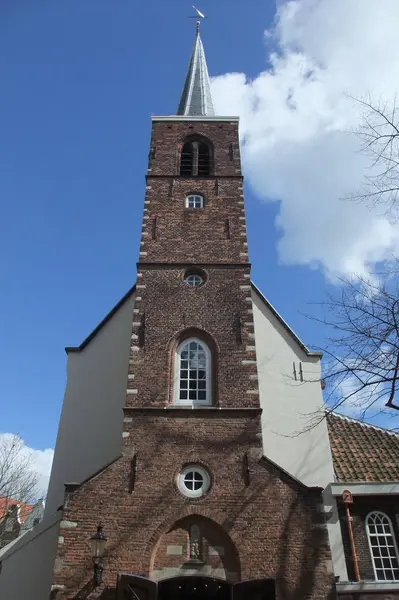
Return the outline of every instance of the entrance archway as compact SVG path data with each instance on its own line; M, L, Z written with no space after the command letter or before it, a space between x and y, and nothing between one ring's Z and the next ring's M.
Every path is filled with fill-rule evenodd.
M211 519L197 514L192 514L184 517L173 524L158 540L153 549L150 566L150 575L152 579L160 581L182 577L194 577L226 580L232 582L240 581L241 575L240 561L238 551L228 533L217 523Z
M221 600L265 600L276 600L274 579L263 578L234 583L215 578L203 576L181 576L169 578L157 582L145 577L128 574L119 574L116 596L117 600L175 600Z

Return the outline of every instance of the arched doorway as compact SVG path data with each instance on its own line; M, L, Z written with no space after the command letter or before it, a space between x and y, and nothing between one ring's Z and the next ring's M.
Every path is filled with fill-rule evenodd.
M150 574L151 579L160 581L176 579L180 577L197 577L202 578L206 577L216 580L225 580L232 583L241 580L240 559L235 545L227 532L213 520L197 514L192 514L180 519L167 531L159 538L153 550L151 559Z
M263 578L234 583L206 576L180 576L170 578L157 582L142 576L126 574L119 574L116 596L117 600L244 600L276 600L274 579Z

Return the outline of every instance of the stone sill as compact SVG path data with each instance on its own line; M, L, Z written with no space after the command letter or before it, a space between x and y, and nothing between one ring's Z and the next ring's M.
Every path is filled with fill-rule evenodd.
M338 582L336 585L337 592L343 594L347 594L367 592L374 593L372 592L383 593L394 591L399 591L399 581L386 582L380 581L363 581L359 582Z

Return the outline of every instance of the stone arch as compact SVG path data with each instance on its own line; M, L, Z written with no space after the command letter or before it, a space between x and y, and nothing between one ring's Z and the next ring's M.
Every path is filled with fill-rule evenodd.
M153 538L158 533L157 539L153 542L150 554L149 576L154 580L161 580L172 577L193 576L203 576L216 578L232 582L241 580L241 569L239 553L232 538L222 525L210 517L199 513L208 511L180 511L180 517L170 525L154 532ZM192 549L193 545L190 536L194 530L196 534L196 550L194 555Z

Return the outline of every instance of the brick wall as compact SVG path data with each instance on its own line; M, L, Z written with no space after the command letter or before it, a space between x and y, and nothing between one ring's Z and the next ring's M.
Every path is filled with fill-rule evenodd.
M209 263L220 262L239 263L248 261L248 255L242 182L238 137L238 124L212 122L191 124L187 122L153 122L151 147L156 156L150 159L147 181L142 234L140 245L140 262L186 262ZM179 177L179 161L181 149L185 136L195 134L205 136L213 145L213 175L209 177ZM205 201L204 209L185 209L185 197L191 193L201 193Z
M158 121L154 120L152 126L151 143L148 174L152 176L177 176L179 172L179 159L184 140L187 136L198 135L208 138L213 146L213 157L214 167L212 171L212 176L227 177L241 176L240 152L238 136L238 122L203 121L191 122L186 120L176 121Z
M67 525L61 527L62 542L58 548L53 584L66 587L59 597L63 600L77 597L80 590L89 589L92 571L89 539L100 519L104 524L104 530L108 538L103 587L93 593L90 598L103 598L104 588L110 590L114 588L118 571L157 577L156 569L177 569L187 557L168 554L165 550L169 541L180 542L179 534L174 538L173 530L182 518L208 520L216 532L214 545L237 549L241 579L268 577L277 579L278 599L310 598L322 600L330 596L332 583L331 563L326 530L321 512L321 494L316 490L309 490L297 484L255 453L250 453L250 483L247 487L243 475L243 454L257 443L257 417L251 414L246 419L212 415L212 419L193 413L191 418L183 416L149 415L147 411L137 411L130 427L137 451L137 469L134 488L130 494L131 460L127 455L77 490L68 494L62 519ZM199 461L211 472L212 484L209 493L195 501L185 498L176 487L176 477L181 466L191 461ZM225 569L237 568L230 559Z
M233 579L276 578L279 600L302 598L324 600L331 594L333 575L320 492L302 487L263 458L255 345L237 122L153 122L153 127L132 330L123 436L125 456L76 490L67 491L53 583L64 587L60 599L112 597L118 572L142 574L158 578L185 568L188 524L195 522L202 528L205 552L204 564L194 568ZM212 406L192 409L173 406L173 373L175 352L179 342L191 335L204 339L212 353ZM207 136L212 144L213 166L210 178L179 177L179 154L186 134ZM92 592L90 584L92 570L89 540L100 519L109 538L103 587ZM204 496L194 501L182 495L176 484L181 469L192 462L208 469L212 486ZM206 283L197 289L183 283L184 272L192 262L206 272ZM191 191L205 195L205 209L187 211L184 206L185 195ZM209 544L224 549L223 555L209 554ZM182 547L181 554L168 552L168 546ZM228 217L230 236L225 235L224 224Z
M195 334L203 339L213 351L213 404L222 407L259 407L259 401L251 294L248 267L234 268L212 267L206 268L207 283L199 288L189 288L183 281L184 265L150 269L140 264L133 328L132 348L130 357L127 406L166 406L172 399L173 368L174 352L183 335ZM145 319L144 346L137 344L143 319Z
M370 552L366 532L365 523L366 517L369 512L376 510L383 512L390 518L393 526L396 540L399 541L399 533L397 523L398 506L398 501L397 497L375 496L377 497L364 496L366 497L354 497L354 501L350 508L356 551L358 556L360 576L361 580L375 580ZM339 505L339 511L345 554L348 570L348 576L351 581L355 580L352 557L349 542L349 536L344 505Z

